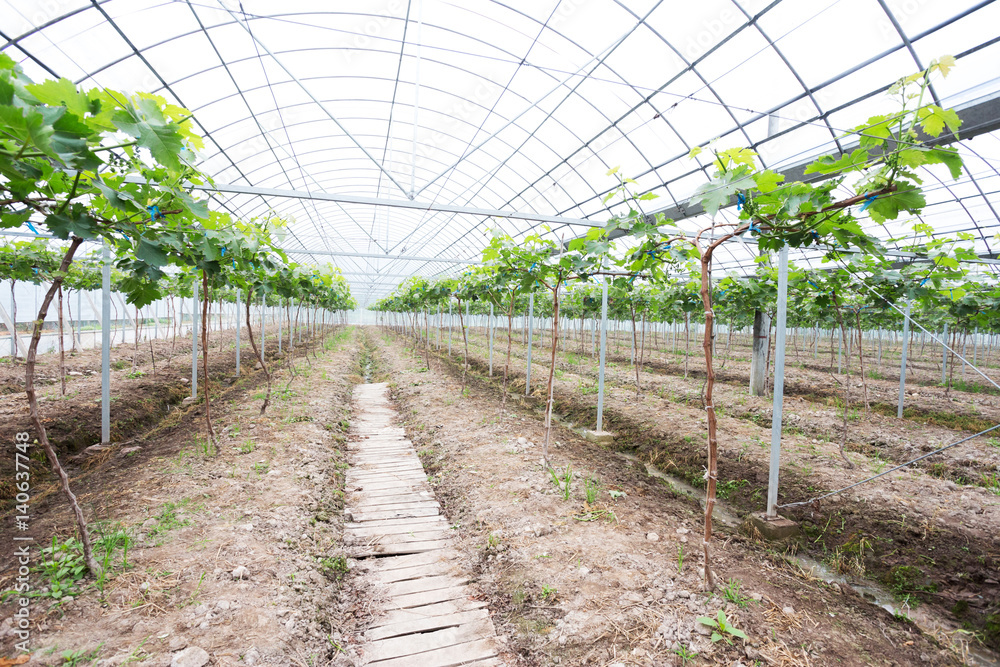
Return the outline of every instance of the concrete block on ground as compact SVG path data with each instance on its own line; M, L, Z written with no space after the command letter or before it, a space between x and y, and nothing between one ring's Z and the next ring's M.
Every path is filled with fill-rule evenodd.
M796 536L799 531L799 525L795 522L780 516L769 518L764 513L754 513L749 516L748 521L764 539L771 541L776 541L790 538Z
M584 434L586 440L601 444L611 444L614 440L614 436L612 433L605 431L586 430Z

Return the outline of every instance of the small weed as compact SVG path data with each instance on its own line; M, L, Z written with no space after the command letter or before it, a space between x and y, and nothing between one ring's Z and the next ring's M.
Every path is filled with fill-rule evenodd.
M737 480L728 480L718 482L717 489L717 494L720 499L727 499L732 496L735 491L742 487L747 486L750 484L748 480L742 479Z
M192 524L190 520L186 518L177 518L178 510L189 504L190 500L184 499L178 503L168 502L164 503L163 508L158 516L156 516L157 524L148 531L149 536L152 537L179 528Z
M678 573L682 573L684 558L684 549L682 544L678 544L677 555L677 565Z
M729 637L735 637L740 638L746 641L748 638L744 632L732 626L724 611L720 610L714 619L709 617L702 616L697 618L697 622L715 629L712 633L711 638L712 642L717 642L724 639L728 644L732 645L732 641Z
M541 595L543 600L548 601L554 601L557 596L557 590L554 586L544 585L543 586Z
M625 492L612 489L608 491L609 495L613 499L611 500L617 501L619 498L626 497L627 494Z
M325 576L336 581L340 581L349 569L346 556L342 555L320 559L320 563L321 569Z
M144 371L136 369L126 374L126 378L131 379L135 379L140 378L146 375Z
M239 448L239 452L242 454L252 453L256 448L255 444L252 439L247 439Z
M571 465L567 463L567 467L562 475L556 472L555 468L549 468L549 472L553 482L559 490L565 500L569 500L571 495L572 473Z
M731 602L742 608L747 606L750 600L741 594L741 584L735 579L731 579L726 584L723 591L723 597L730 602Z
M681 644L679 649L675 649L673 652L680 656L682 667L686 665L697 657L698 653L693 651L688 647Z
M129 364L123 360L119 360L112 363L111 366L114 370L123 370Z
M489 550L494 551L498 550L501 541L500 536L496 533L490 533L487 537L486 544L486 548Z
M62 661L62 667L75 667L92 664L96 662L104 643L104 641L95 648L89 651L83 649L63 651L61 655Z
M592 478L588 478L584 481L586 501L588 505L593 505L597 499L599 491L599 480Z

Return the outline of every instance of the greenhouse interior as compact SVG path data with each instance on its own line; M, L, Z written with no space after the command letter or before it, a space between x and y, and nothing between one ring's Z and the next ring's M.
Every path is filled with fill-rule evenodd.
M710 0L697 4L644 0L364 0L355 4L301 0L0 0L0 542L0 665L386 667L1000 665L1000 4L990 0Z

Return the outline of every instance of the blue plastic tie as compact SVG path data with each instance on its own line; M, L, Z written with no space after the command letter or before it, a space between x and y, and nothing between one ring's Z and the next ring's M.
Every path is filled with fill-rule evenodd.
M814 240L820 240L820 237L818 233L814 230L810 230L810 232Z
M221 256L224 257L226 250L225 246L224 248L223 246L221 249Z
M535 263L533 263L531 267L529 269L529 273L534 270L534 269L537 264L537 262Z
M929 280L929 276L927 277L921 281L919 287L923 287L924 284Z
M751 221L750 223L749 230L751 233L755 232L760 233L761 231L760 227L755 224L755 223Z
M26 221L26 223L28 227L36 236L40 234L39 233L30 221Z
M629 281L629 282L631 285L638 276L638 274L636 274L632 276L632 277Z
M816 289L821 289L812 281L807 279L807 282L811 285Z
M157 205L156 205L146 207L150 213L151 217L151 222L155 221L157 218L162 217L162 215Z
M743 206L746 202L746 198L745 195L741 192L742 193L737 193L737 211L741 211Z
M877 199L877 195L872 194L865 197L865 203L861 206L860 211L863 212Z
M235 269L237 268L237 264L235 260L232 261L233 267Z

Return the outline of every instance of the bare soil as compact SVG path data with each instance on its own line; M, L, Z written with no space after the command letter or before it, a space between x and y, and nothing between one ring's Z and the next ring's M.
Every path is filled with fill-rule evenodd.
M126 564L118 551L103 590L91 578L80 580L73 596L51 599L51 583L35 572L31 581L44 595L32 601L32 664L167 665L178 651L199 647L209 653L212 665L350 665L341 650L353 642L365 602L363 591L347 588L346 559L340 558L344 431L349 427L349 393L358 369L352 328L329 335L328 347L313 360L297 359L297 378L286 392L287 370L277 370L275 401L264 418L259 416L263 384L262 373L248 373L250 362L244 355L244 377L223 390L213 402L213 415L222 453L206 452L204 417L200 404L172 410L149 430L142 431L82 465L68 465L73 487L98 536L122 529L132 537ZM38 548L73 536L75 529L62 495L45 475L33 479L30 528L26 533ZM0 607L5 622L0 627L0 650L12 655L18 638L11 634L11 599ZM0 553L0 591L10 588L17 571L11 548ZM1 516L4 544L13 544L13 511ZM224 377L227 371L222 354L212 373ZM77 378L83 397L91 378ZM33 566L43 557L33 549ZM121 395L133 393L133 387L125 385Z
M393 394L405 415L408 435L416 444L472 567L479 573L478 585L490 598L498 629L518 651L524 664L681 665L680 650L699 653L697 664L875 665L956 664L958 659L909 623L863 601L849 589L823 583L788 565L781 548L757 542L737 532L720 528L713 543L715 569L722 582L715 595L701 592L701 548L702 512L699 505L610 450L588 443L567 427L556 426L551 457L557 471L572 470L568 499L541 464L541 443L544 433L538 398L523 398L523 374L503 416L499 412L498 378L486 378L484 358L477 347L467 395L461 395L461 347L453 358L432 351L430 371L424 367L424 349L403 336L383 331L380 335L381 359L397 385ZM687 453L664 449L689 431L694 442L684 466L703 465L696 409L655 399L635 401L635 390L611 389L608 412L619 431L618 448L675 458ZM592 408L580 402L576 379L565 376L557 388L559 411L571 420ZM712 642L697 617L715 617L719 611L750 639ZM725 428L758 429L752 422L729 418ZM586 480L597 480L597 494L587 502ZM729 496L739 504L748 503L748 497ZM827 519L813 515L813 526ZM540 364L534 378L545 377Z
M1000 448L995 440L979 438L825 501L781 510L788 517L802 522L806 537L798 547L842 573L876 579L895 590L904 601L930 605L954 626L975 633L976 641L1000 652L1000 500L996 474L1000 473ZM856 466L850 469L839 454L843 419L842 410L795 395L785 402L779 503L800 502L846 486L966 436L970 433L909 418L873 414L865 420L862 407L849 418L848 455ZM605 401L605 428L616 433L616 446L696 486L704 486L705 420L700 397L704 379L640 372L642 393L636 397L634 368L626 360L608 364ZM750 397L745 384L724 383L716 386L716 409L720 416L720 496L728 499L744 514L765 509L771 423L770 398ZM578 354L560 354L557 370L555 411L575 424L592 426L596 419L596 368ZM953 400L979 412L996 411L996 396L952 391L950 397L937 396L929 386L913 398L929 401L919 407L934 414L933 403ZM549 352L534 348L531 396L539 410L543 405ZM477 331L470 348L478 373L488 373L486 339ZM524 363L520 357L513 364L513 393L524 394ZM502 375L506 338L498 335L494 355L494 375Z

